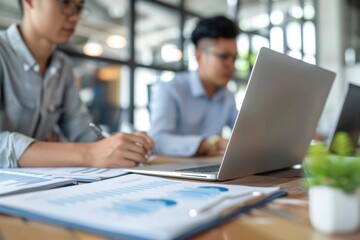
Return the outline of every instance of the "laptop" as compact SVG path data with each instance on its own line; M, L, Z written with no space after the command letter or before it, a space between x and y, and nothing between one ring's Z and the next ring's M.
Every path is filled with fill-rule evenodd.
M139 166L134 168L126 169L130 172L152 175L215 181L224 181L254 174L287 168L302 162L314 133L328 95L335 77L334 73L313 65L266 48L262 48L259 52L248 82L243 103L240 109L226 149L222 158L208 161L200 159L186 162Z
M327 144L330 148L334 137L336 133L341 131L348 133L350 137L355 148L359 145L360 129L360 105L359 107L360 99L360 86L355 85L351 83L348 83L345 88L345 89L341 103L341 106L338 113L337 118L330 132L329 136L327 140Z

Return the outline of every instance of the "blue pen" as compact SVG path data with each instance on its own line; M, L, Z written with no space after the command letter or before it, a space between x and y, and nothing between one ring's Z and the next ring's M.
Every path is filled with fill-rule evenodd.
M91 127L99 134L103 137L105 138L109 138L111 135L111 134L102 129L100 126L94 123L89 123L90 128Z

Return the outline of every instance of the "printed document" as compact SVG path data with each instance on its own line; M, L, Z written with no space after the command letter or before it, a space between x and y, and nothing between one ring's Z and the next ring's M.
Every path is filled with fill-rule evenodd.
M72 178L82 182L92 182L115 177L127 174L127 172L120 168L98 168L76 167L56 167L52 168L48 167L42 168L27 167L25 168L15 168L11 169L12 171L32 173L38 173L42 174L55 176L59 177Z
M46 176L42 174L37 174L17 172L5 169L0 169L0 196L8 195L11 194L20 193L38 190L48 189L57 187L62 186L75 184L78 182L74 179L58 178L50 176Z
M219 217L219 213L232 206L253 198L251 193L256 192L269 195L280 190L276 187L254 187L197 182L187 182L133 174L97 182L69 187L0 198L0 212L83 230L115 238L136 238L165 240L169 239L182 238L187 234L196 232L196 229L202 228ZM190 215L191 211L201 210L197 216ZM241 194L243 197L235 197Z

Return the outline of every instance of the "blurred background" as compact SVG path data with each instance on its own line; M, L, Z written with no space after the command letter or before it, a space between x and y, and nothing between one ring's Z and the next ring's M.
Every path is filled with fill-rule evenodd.
M326 133L340 104L342 90L346 81L359 82L360 68L359 60L360 42L360 1L352 0L87 0L85 5L87 10L86 15L82 18L74 36L69 44L58 47L71 57L75 65L76 80L79 85L81 98L90 110L96 121L105 126L112 132L118 131L149 130L150 126L148 106L150 97L150 87L158 81L170 81L177 71L195 70L197 66L194 55L194 49L190 40L190 35L198 20L205 17L216 15L225 15L237 22L241 30L238 40L239 57L236 61L236 74L228 86L235 94L238 108L241 106L246 85L257 53L261 47L266 46L312 64L321 66L337 73L337 77L317 130ZM22 17L16 0L0 0L0 29L5 29L14 22L19 22Z

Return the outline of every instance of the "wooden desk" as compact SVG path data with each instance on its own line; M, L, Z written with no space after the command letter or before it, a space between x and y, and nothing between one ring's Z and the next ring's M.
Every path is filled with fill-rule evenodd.
M256 186L279 186L284 188L288 192L288 196L282 198L265 206L265 207L252 210L249 214L242 215L224 224L190 238L194 240L225 240L246 239L269 240L308 239L315 240L360 239L360 231L349 235L327 235L317 232L311 227L308 216L307 191L301 186L299 176L301 170L289 169L291 170L279 171L268 174L255 175L224 182L226 184L236 184ZM87 233L46 224L33 221L26 221L15 217L0 215L0 240L34 239L39 240L47 239L56 240L104 240L108 238ZM298 204L286 204L279 202L283 199L296 199L301 202ZM160 158L156 161L161 163L169 160ZM187 161L187 159L173 159L173 161Z

